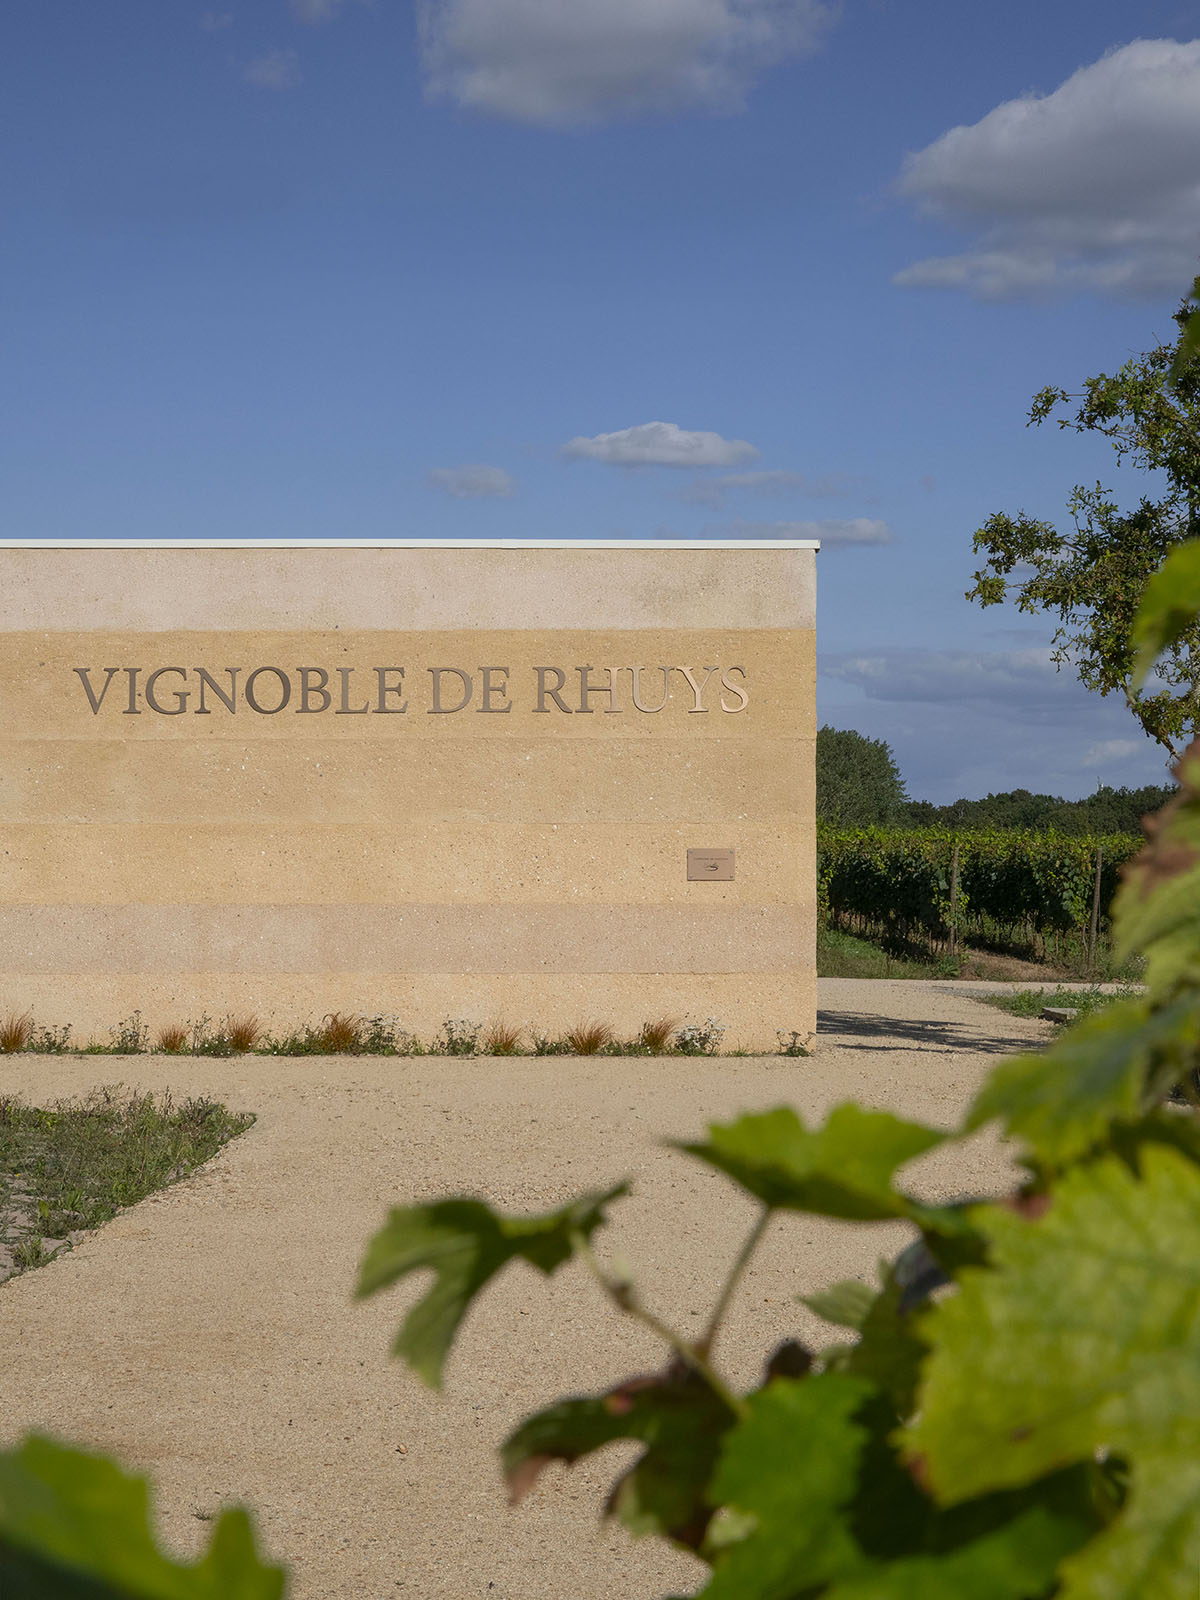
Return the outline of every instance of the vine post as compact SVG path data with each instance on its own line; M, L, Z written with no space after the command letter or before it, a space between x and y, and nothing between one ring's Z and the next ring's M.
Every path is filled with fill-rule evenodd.
M1103 846L1098 844L1097 848L1090 923L1088 950L1088 977L1093 979L1094 975L1098 937L1103 856Z

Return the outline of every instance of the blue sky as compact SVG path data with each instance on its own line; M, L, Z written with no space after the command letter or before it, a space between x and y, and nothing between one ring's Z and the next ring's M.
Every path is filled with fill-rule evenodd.
M1106 446L1023 425L1032 392L1113 367L1172 331L1170 315L1200 256L1200 9L1175 2L844 0L356 0L14 0L0 12L3 250L0 254L0 503L5 537L819 537L821 716L891 742L914 795L939 799L1020 786L1081 795L1098 783L1160 781L1162 762L1119 704L1097 700L1046 664L1047 627L1031 617L967 605L972 531L995 509L1059 517L1075 481L1121 486Z

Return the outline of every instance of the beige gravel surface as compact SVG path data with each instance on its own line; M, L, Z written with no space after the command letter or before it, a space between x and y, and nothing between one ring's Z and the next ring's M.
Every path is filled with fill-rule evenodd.
M34 1427L105 1449L155 1476L163 1531L180 1550L198 1548L214 1508L238 1498L254 1506L267 1550L292 1566L298 1600L367 1600L404 1595L430 1600L634 1600L693 1589L702 1569L686 1557L597 1521L599 1502L622 1457L620 1446L568 1473L554 1468L519 1510L507 1509L495 1464L496 1445L521 1416L567 1393L597 1388L659 1363L655 1341L605 1305L591 1280L573 1265L549 1280L522 1266L508 1270L473 1313L450 1364L445 1394L430 1394L386 1354L389 1338L411 1290L353 1306L349 1293L362 1245L389 1205L468 1191L519 1212L558 1205L577 1191L629 1176L635 1184L598 1246L631 1262L651 1304L687 1329L698 1329L753 1212L727 1182L660 1144L701 1130L706 1119L787 1103L813 1119L844 1098L949 1126L996 1057L1048 1036L1050 1025L1009 1017L942 983L822 980L822 1031L811 1059L342 1059L0 1058L0 1089L42 1101L110 1082L214 1096L257 1115L257 1124L191 1179L134 1207L55 1262L0 1287L0 1437L7 1443ZM855 1227L796 1216L776 1220L750 1272L718 1351L736 1382L750 1383L776 1341L796 1335L823 1343L836 1336L793 1299L844 1276L865 1276L907 1237L897 1226ZM989 1135L924 1158L914 1180L931 1197L992 1191L1008 1182L1006 1150Z

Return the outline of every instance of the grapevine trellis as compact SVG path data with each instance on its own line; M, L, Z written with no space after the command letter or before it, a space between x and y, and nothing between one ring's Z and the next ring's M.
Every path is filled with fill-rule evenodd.
M1145 842L1137 836L1076 837L1051 832L864 829L821 829L818 838L818 888L821 911L838 927L949 949L970 937L1025 943L1045 954L1049 940L1058 947L1065 936L1079 934L1093 955L1097 933L1104 929L1122 866Z

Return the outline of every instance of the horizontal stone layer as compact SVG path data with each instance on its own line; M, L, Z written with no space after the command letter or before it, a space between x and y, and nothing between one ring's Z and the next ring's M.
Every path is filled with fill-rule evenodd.
M549 739L494 741L455 737L421 743L419 757L383 741L310 738L296 743L202 738L185 741L10 739L0 745L0 822L177 823L182 826L214 822L319 823L518 822L522 823L788 821L801 829L812 815L814 743L811 739L695 739L565 741Z
M15 975L142 972L148 974L234 972L253 974L388 971L397 973L586 974L788 973L811 969L815 919L809 907L692 906L367 905L125 906L75 904L62 906L7 906L0 915L0 983L15 986Z
M8 905L73 904L85 884L90 902L106 904L469 904L684 904L697 906L791 904L812 899L813 852L804 849L798 829L727 819L715 824L586 823L258 824L0 824L0 901ZM729 882L687 881L686 851L714 847L736 850L736 876Z
M379 740L392 748L467 736L491 743L515 739L697 739L814 735L815 637L811 631L680 631L369 632L346 629L304 633L84 633L59 630L42 634L0 633L0 722L8 738L114 738L166 742L229 738L240 741Z
M71 1026L73 1039L107 1041L110 1032L137 1010L151 1030L208 1016L253 1015L265 1026L282 1033L335 1011L367 1016L387 1015L427 1042L450 1016L484 1023L500 1020L553 1035L593 1018L609 1023L622 1038L634 1038L645 1021L659 1017L700 1024L713 1015L728 1026L721 1048L775 1051L777 1029L810 1032L815 1026L815 979L809 974L584 974L527 975L463 973L407 975L381 971L253 975L236 972L176 975L128 970L110 973L0 974L0 1007L31 1013L42 1026ZM182 1059L177 1066L180 1091L186 1092L190 1064ZM230 1069L254 1074L254 1062ZM781 1077L780 1098L789 1094L786 1077ZM791 1071L794 1064L781 1061L781 1074Z
M521 628L812 628L815 615L815 554L812 550L452 549L182 549L168 546L158 550L33 548L0 550L0 631L54 628L165 631L187 628L263 630L334 629L353 617L358 628L456 630Z

